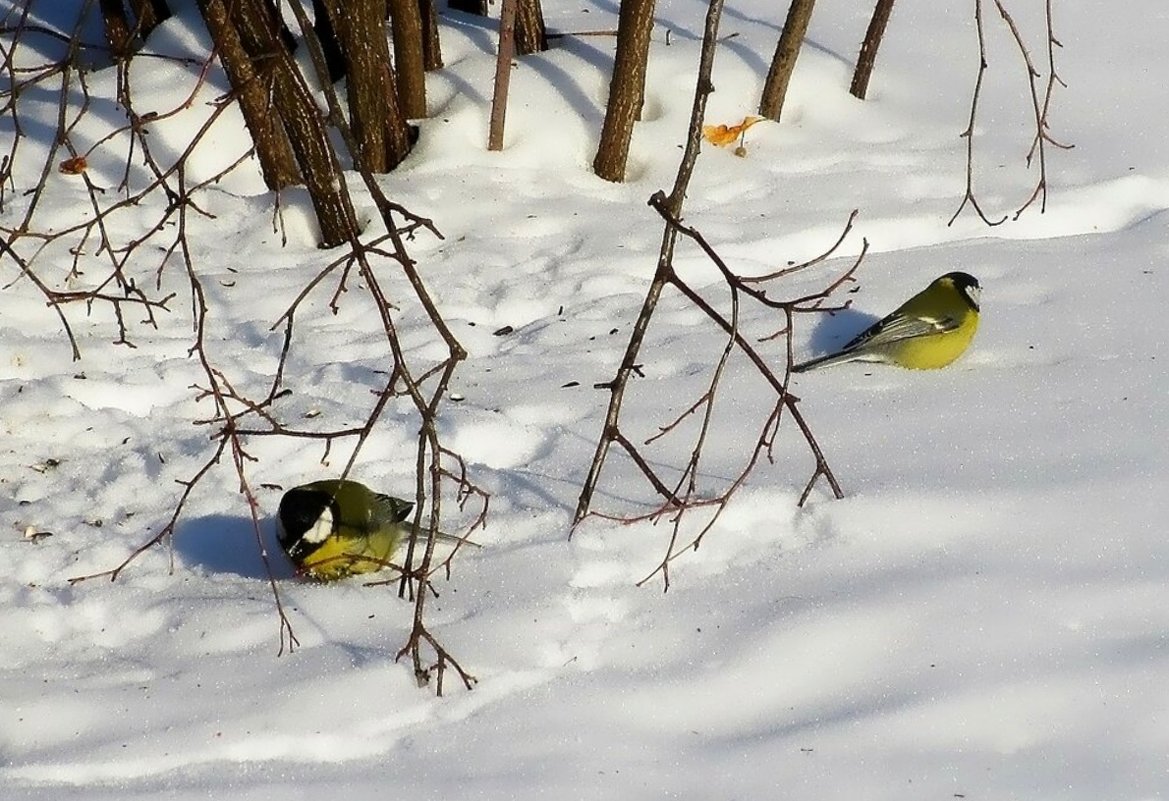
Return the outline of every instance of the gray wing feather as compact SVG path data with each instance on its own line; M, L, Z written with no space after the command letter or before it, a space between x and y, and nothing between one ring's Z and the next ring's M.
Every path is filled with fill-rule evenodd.
M885 346L901 341L921 336L940 333L956 329L959 324L958 320L950 316L936 317L899 317L883 320L848 343L842 350L846 352L862 348L872 348Z

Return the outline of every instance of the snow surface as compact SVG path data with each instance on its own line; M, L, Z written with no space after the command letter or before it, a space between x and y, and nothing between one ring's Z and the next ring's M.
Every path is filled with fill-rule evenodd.
M470 357L457 371L441 430L493 496L483 549L464 555L430 611L435 634L480 680L469 693L450 675L445 698L416 688L408 665L392 659L408 633L411 607L385 588L300 583L276 565L301 648L277 658L279 627L236 478L226 462L198 486L175 541L175 574L165 547L147 553L115 583L66 579L114 566L170 517L181 487L210 451L195 390L188 301L176 301L156 331L133 322L134 350L119 345L109 310L68 308L84 356L74 364L55 315L7 259L0 267L0 788L3 799L297 798L880 799L1148 799L1169 797L1169 587L1166 324L1169 181L1164 3L1054 3L1060 49L1051 133L1076 149L1049 152L1050 203L992 229L967 212L948 227L965 183L964 130L977 58L971 4L902 0L896 7L866 103L845 91L870 4L820 0L780 124L760 123L747 134L747 157L705 146L687 199L686 216L740 273L759 273L821 253L858 208L857 228L824 271L790 283L791 296L816 288L871 242L850 312L798 319L798 353L827 350L943 272L962 268L983 281L983 323L970 354L950 369L923 374L857 364L799 377L794 388L848 496L834 501L821 484L803 510L794 506L812 462L787 427L777 465L758 471L698 550L675 561L671 590L635 585L662 557L667 528L588 521L569 541L568 527L609 396L592 385L612 377L656 261L662 225L645 199L671 184L685 134L704 7L694 0L659 5L643 120L634 132L629 183L613 186L590 174L613 48L612 38L558 39L552 51L517 62L503 153L484 152L495 35L490 25L452 13L442 27L446 68L428 77L429 111L416 152L384 182L392 198L435 220L446 239L419 236L411 251ZM303 192L284 192L284 231L272 231L272 202L250 161L203 193L189 233L210 294L212 355L237 386L261 393L275 368L281 337L268 328L323 262ZM289 360L287 419L316 411L323 427L364 420L386 361L377 321L354 291L334 317L316 297ZM976 143L976 188L991 214L1013 213L1037 178L1023 163L1032 133L1022 61L992 7L987 9L989 71ZM723 341L699 315L669 294L652 330L644 377L632 386L625 425L644 439L695 399ZM707 122L731 124L754 111L783 12L762 0L732 0L726 8ZM415 421L395 407L364 451L354 476L402 495L411 484ZM733 475L753 438L762 390L741 373L704 470L711 482ZM322 465L319 443L256 440L251 481L289 486L339 471L343 448ZM139 58L131 75L138 103L169 109L195 87L196 68ZM53 97L44 96L1 220L19 221L57 117ZM212 175L248 147L237 112L229 110L191 161L191 179ZM152 127L157 152L177 154L227 83L215 69L185 116ZM189 4L150 39L149 50L201 58L209 42ZM73 136L85 148L119 119L112 70L89 75L93 107ZM38 223L61 226L90 213L77 179L54 174ZM553 30L614 28L616 3L545 4ZM617 461L596 502L607 512L644 511L649 495ZM1010 3L1040 67L1045 64L1039 4ZM718 298L715 271L692 246L680 248L679 269ZM95 182L116 185L126 151L111 144L90 158ZM433 351L421 314L403 310L406 344L422 356ZM776 323L757 314L745 323L764 333ZM36 11L61 18L62 6L39 0ZM151 216L118 217L123 234ZM260 490L267 515L280 491ZM657 455L678 465L684 446ZM185 286L178 266L163 281ZM53 536L27 541L28 526Z

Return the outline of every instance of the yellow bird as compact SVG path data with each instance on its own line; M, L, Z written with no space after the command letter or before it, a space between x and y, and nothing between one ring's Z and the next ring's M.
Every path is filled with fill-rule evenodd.
M978 280L965 272L951 272L936 279L924 290L911 298L890 314L867 329L846 344L839 352L815 358L793 366L793 372L802 372L851 361L883 362L911 369L933 369L945 367L957 359L970 345L978 326L980 289Z
M291 489L281 499L278 514L278 540L301 573L315 579L330 580L379 570L390 565L390 558L411 527L405 522L415 504L394 497L374 492L359 482L347 480L322 480Z

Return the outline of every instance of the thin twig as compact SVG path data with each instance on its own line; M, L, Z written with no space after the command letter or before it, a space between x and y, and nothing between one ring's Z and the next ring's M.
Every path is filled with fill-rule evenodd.
M985 46L985 39L983 23L982 0L975 0L974 18L979 52L979 66L972 96L967 128L959 135L966 139L966 183L963 199L947 224L952 225L961 213L964 207L969 203L986 225L991 226L999 225L1007 219L1005 214L1001 219L991 220L983 210L974 192L973 185L974 157L973 152L975 127L984 78L988 65Z

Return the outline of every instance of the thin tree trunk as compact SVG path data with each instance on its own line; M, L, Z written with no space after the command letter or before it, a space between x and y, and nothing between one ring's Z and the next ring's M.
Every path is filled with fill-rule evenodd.
M513 57L515 49L514 34L518 0L502 0L499 34L499 39L492 105L489 127L488 151L502 151L506 111Z
M245 123L252 138L265 183L272 190L299 183L301 179L290 142L278 116L274 114L269 101L269 87L257 72L253 63L240 40L239 34L229 18L223 0L200 0L201 11L214 45L238 99Z
M653 22L654 0L622 0L619 15L616 55L604 121L597 153L593 165L596 174L606 180L617 182L623 181L627 164L629 148L634 122L639 119L644 98L644 88L649 45Z
M436 6L434 0L418 0L422 25L422 40L424 68L427 72L440 69L444 66L442 57Z
M793 70L809 24L815 0L792 0L786 20L769 71L762 94L759 111L760 115L776 121L780 120L782 109Z
M894 0L877 0L859 55L850 89L850 93L859 99L865 99L869 82L875 63L876 56L894 4Z
M516 51L520 56L547 50L546 28L540 0L518 0L516 23L515 27Z
M423 21L418 0L388 0L394 48L394 65L400 109L407 119L418 119L426 116L425 71L423 48Z

